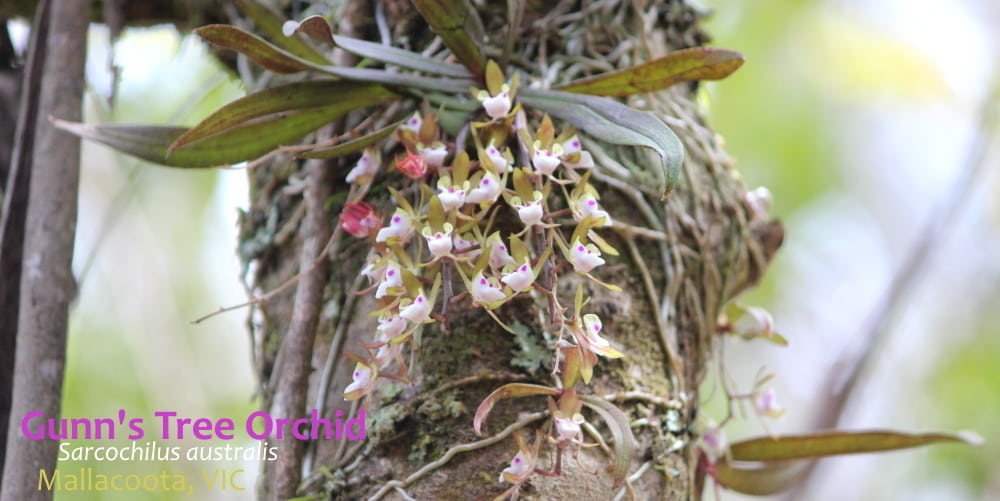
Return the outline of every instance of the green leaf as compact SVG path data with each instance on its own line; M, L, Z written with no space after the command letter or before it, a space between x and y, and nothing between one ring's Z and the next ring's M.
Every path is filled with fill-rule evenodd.
M681 82L700 80L718 80L726 77L741 67L746 57L740 52L722 48L710 47L697 47L672 52L664 56L634 67L589 77L556 87L556 90L594 95L619 97L660 90Z
M383 128L355 139L326 148L320 148L300 153L296 156L300 158L325 159L336 158L359 151L383 139L396 130L402 124L407 120L403 120Z
M449 63L420 54L389 46L342 36L333 35L334 40L339 47L358 56L369 58L386 63L423 72L467 79L471 79L472 76L466 68L460 65Z
M756 461L763 462L818 458L845 454L878 452L903 449L943 442L958 442L976 445L982 440L978 437L968 434L930 433L924 434L912 434L889 431L876 430L859 432L839 431L830 431L799 435L764 437L733 443L730 448L731 457L735 461Z
M230 49L245 55L253 62L267 69L277 73L288 74L304 71L314 67L314 63L309 62L271 44L257 36L230 25L217 24L204 26L194 30L203 40L217 46Z
M405 88L419 89L439 92L466 93L469 87L476 84L472 79L446 78L433 78L374 69L346 67L319 64L300 58L277 47L251 34L228 25L209 25L194 31L205 40L217 46L231 49L244 54L254 62L266 68L279 73L294 73L309 70L313 70L349 80L378 83Z
M579 396L585 405L597 412L607 424L614 440L614 459L612 469L612 474L614 481L613 488L617 489L623 485L627 477L632 457L636 448L636 442L628 418L622 411L612 404L602 399L587 395Z
M379 85L349 81L319 80L311 80L293 83L261 91L236 100L224 106L182 135L169 149L171 153L177 150L240 125L248 121L276 113L323 106L335 106L342 107L347 111L354 109L383 103L398 96Z
M381 83L386 85L433 91L454 92L454 93L467 92L469 86L475 84L472 80L448 78L432 78L409 74L390 72L383 70L360 68L351 68L331 66L317 66L313 69L335 76L347 79L360 81Z
M650 112L636 110L609 98L556 91L549 91L525 88L519 94L521 102L569 122L579 129L587 132L593 137L613 144L643 146L652 149L660 156L660 169L652 169L660 184L659 189L664 199L674 187L684 158L684 149L679 139L665 123Z
M345 114L351 108L340 105L333 105L271 115L243 126L233 128L168 154L168 147L190 129L181 127L113 124L109 125L91 126L54 120L56 126L84 138L93 140L148 161L171 167L212 167L229 165L257 158L283 145L291 144L306 134Z
M262 33L272 39L278 46L303 59L320 64L329 64L329 60L301 37L296 35L289 37L285 36L282 28L286 18L267 4L258 0L236 0L238 7L252 19L259 27Z
M482 434L481 428L483 423L496 402L504 398L521 397L539 395L550 395L554 396L560 394L560 390L554 388L532 384L520 383L509 383L497 389L484 399L478 407L474 417L474 428L476 433L480 435Z
M713 477L721 485L728 489L744 494L762 496L775 494L785 491L801 480L803 474L806 470L806 462L761 465L757 464L746 464L734 465L724 460L720 460L713 465Z
M484 39L482 23L477 14L467 0L413 0L414 5L435 33L439 35L444 43L461 63L479 80L484 73L486 62L476 41Z

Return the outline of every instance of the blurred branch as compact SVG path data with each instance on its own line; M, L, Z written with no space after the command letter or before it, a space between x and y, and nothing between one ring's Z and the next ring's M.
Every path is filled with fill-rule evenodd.
M168 22L184 27L193 27L215 22L223 22L226 18L223 10L228 1L220 0L103 0L90 2L82 12L82 17L94 22L111 22L112 27L126 25L153 25ZM0 17L31 17L33 13L37 13L36 5L42 3L35 0L2 0L0 4ZM113 17L107 18L110 13Z
M304 236L299 269L304 270L298 283L290 325L282 340L279 354L280 366L276 366L272 416L290 419L300 419L305 413L312 363L315 335L323 303L324 287L327 281L328 261L323 258L319 266L315 265L331 235L330 218L325 209L325 202L332 193L332 170L325 160L308 160L306 164L307 180L305 195L306 213L301 231ZM301 466L306 443L289 434L278 442L278 455L263 498L276 501L295 497L301 477Z
M908 297L928 269L934 251L945 241L949 230L955 225L957 218L986 169L989 152L998 131L997 109L1000 104L1000 67L998 67L988 94L979 108L978 131L954 186L930 216L918 240L895 275L887 290L868 318L858 349L847 353L837 362L825 385L826 393L831 397L817 413L813 428L818 430L835 428L839 423L852 395L887 341L890 326L901 313ZM815 461L803 476L802 481L783 498L788 501L808 498L810 480L815 468Z
M7 430L10 419L14 380L14 371L24 236L24 228L31 169L30 165L34 140L41 78L44 62L45 51L41 49L47 30L46 2L40 9L32 29L26 68L22 74L26 85L16 82L13 89L5 88L5 92L14 92L14 104L18 109L15 124L15 129L9 166L5 161L0 167L4 175L2 205L0 209L0 277L0 318L5 319L0 324L0 477L4 468L7 444ZM17 96L22 88L24 95Z
M60 414L69 308L76 292L71 266L76 226L80 147L79 139L54 127L48 120L54 116L70 120L80 120L83 86L87 24L88 0L61 0L42 4L39 26L52 28L40 31L31 50L45 55L40 74L29 72L30 77L45 75L42 79L25 82L24 89L38 87L37 108L22 115L21 129L34 136L30 157L19 161L18 169L30 166L30 178L24 224L23 256L20 286L13 388L1 501L39 501L51 499L54 492L37 488L40 470L54 471L59 441L55 439L32 440L21 434L19 418L30 412L41 412L47 418L57 418Z

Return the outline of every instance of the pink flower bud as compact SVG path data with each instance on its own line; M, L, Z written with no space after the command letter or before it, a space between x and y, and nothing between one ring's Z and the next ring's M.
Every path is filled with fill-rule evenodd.
M381 228L381 222L374 210L370 205L364 202L356 204L346 204L340 218L340 226L346 231L352 235L359 238L367 236L370 230Z
M402 173L411 178L418 179L424 176L427 171L427 161L421 156L407 151L407 154L401 160L399 156L396 159L396 166Z

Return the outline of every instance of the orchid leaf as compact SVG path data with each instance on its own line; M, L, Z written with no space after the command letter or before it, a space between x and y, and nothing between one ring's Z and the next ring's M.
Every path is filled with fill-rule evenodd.
M318 66L313 69L335 76L352 80L381 83L385 85L442 92L467 92L468 87L474 84L473 80L449 78L434 78L402 73L396 73L383 70L360 68L353 68L330 66Z
M310 150L296 155L300 158L325 159L335 158L350 154L364 149L382 140L393 132L407 120L403 120L373 132L340 144L329 147Z
M267 69L277 73L286 74L301 72L313 68L311 63L273 45L257 36L230 25L215 24L201 27L194 30L203 40L217 46L230 49L245 55L253 62Z
M560 394L560 390L553 388L539 385L523 383L509 383L497 389L484 399L478 407L474 417L474 428L477 434L482 435L481 427L483 423L496 402L504 398L521 397L539 395L549 395L554 396Z
M439 35L444 43L461 63L478 79L484 74L486 62L476 40L484 40L482 23L477 14L467 0L413 0L414 5L435 33Z
M630 426L628 417L622 411L612 404L602 399L587 395L579 397L587 406L599 414L606 423L612 434L614 445L614 458L612 468L612 474L614 483L613 488L617 489L623 485L626 479L633 455L637 446L635 438Z
M284 16L268 4L257 0L235 0L238 7L257 24L263 34L274 40L277 45L292 54L306 60L320 64L329 64L329 60L314 47L300 36L285 36L283 32L283 23L287 20Z
M348 81L320 80L312 80L293 83L261 91L236 100L224 106L182 135L169 149L172 152L241 125L248 121L276 113L323 106L342 107L344 111L383 103L397 96L380 85Z
M931 433L923 434L913 434L890 431L877 430L873 431L828 431L808 434L771 437L764 437L733 443L730 447L731 458L735 461L757 461L764 462L819 458L828 456L857 453L868 453L903 449L943 442L960 442L974 445L982 441L978 437L968 434Z
M56 126L81 137L99 142L144 160L172 167L212 167L229 165L257 158L283 145L289 144L346 113L353 108L340 105L333 105L270 115L246 125L233 128L168 154L168 147L189 130L185 127L130 125L117 124L93 126L54 120Z
M745 56L739 52L727 49L714 47L695 47L672 52L664 56L630 68L589 77L556 87L557 90L594 95L619 97L660 90L681 82L700 80L718 80L726 77L741 67L745 60Z
M660 184L659 189L665 199L676 183L684 156L683 146L675 134L665 123L650 112L636 110L609 98L555 91L549 91L525 88L520 92L519 97L521 102L569 122L579 129L588 132L591 136L613 144L640 146L650 148L659 155L661 166L653 171Z
M314 41L332 46L336 45L331 27L328 21L320 15L313 15L299 22L291 20L285 22L282 26L282 32L287 38L295 35L302 32Z
M350 80L379 83L386 85L441 92L464 93L475 83L472 79L444 78L433 78L366 68L341 67L314 63L296 56L265 41L254 35L229 25L209 25L194 31L208 42L221 47L231 49L244 54L254 62L266 68L279 73L293 73L311 70Z
M386 63L427 73L469 79L473 77L466 68L460 65L446 62L425 56L421 54L389 46L347 37L334 35L333 37L337 45L341 48L356 55L369 58Z
M744 494L762 496L776 494L787 490L800 480L805 472L807 463L803 462L795 463L763 464L756 463L748 464L732 464L724 460L720 460L713 465L713 477L721 485L728 489Z

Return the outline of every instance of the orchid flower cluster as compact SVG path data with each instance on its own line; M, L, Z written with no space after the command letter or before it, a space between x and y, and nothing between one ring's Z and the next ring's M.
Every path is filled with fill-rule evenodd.
M554 357L563 386L558 405L550 399L556 437L550 439L561 446L581 444L582 407L572 388L579 379L589 383L599 356L614 358L623 357L603 336L601 319L593 313L584 313L583 287L578 287L573 315L567 319L555 293L559 272L569 269L609 288L621 290L599 281L590 272L605 263L604 255L617 255L617 251L594 230L612 225L611 216L601 207L599 193L589 181L593 160L571 127L558 135L551 119L545 114L536 130L529 130L525 113L515 101L517 78L505 83L499 69L491 63L487 72L487 90L474 92L490 120L469 124L474 153L459 151L443 134L433 113L415 113L398 127L394 135L404 150L393 162L395 169L413 181L400 191L389 188L397 208L386 218L360 199L383 168L378 148L368 148L346 178L353 185L351 193L363 193L344 207L339 226L356 237L368 239L373 249L362 273L369 278L377 308L378 326L370 343L364 346L367 356L349 355L356 363L352 382L344 389L344 398L355 401L372 392L382 377L406 382L408 369L400 353L405 343L416 343L414 333L427 323L442 322L447 330L446 316L435 311L467 298L473 307L481 308L507 330L511 329L495 314L498 307L523 294L533 295L540 303L548 306L558 334ZM522 470L534 456L522 450L500 478L520 484L535 470ZM500 212L508 211L518 227L508 232L492 229ZM461 278L465 291L452 291L451 278Z

